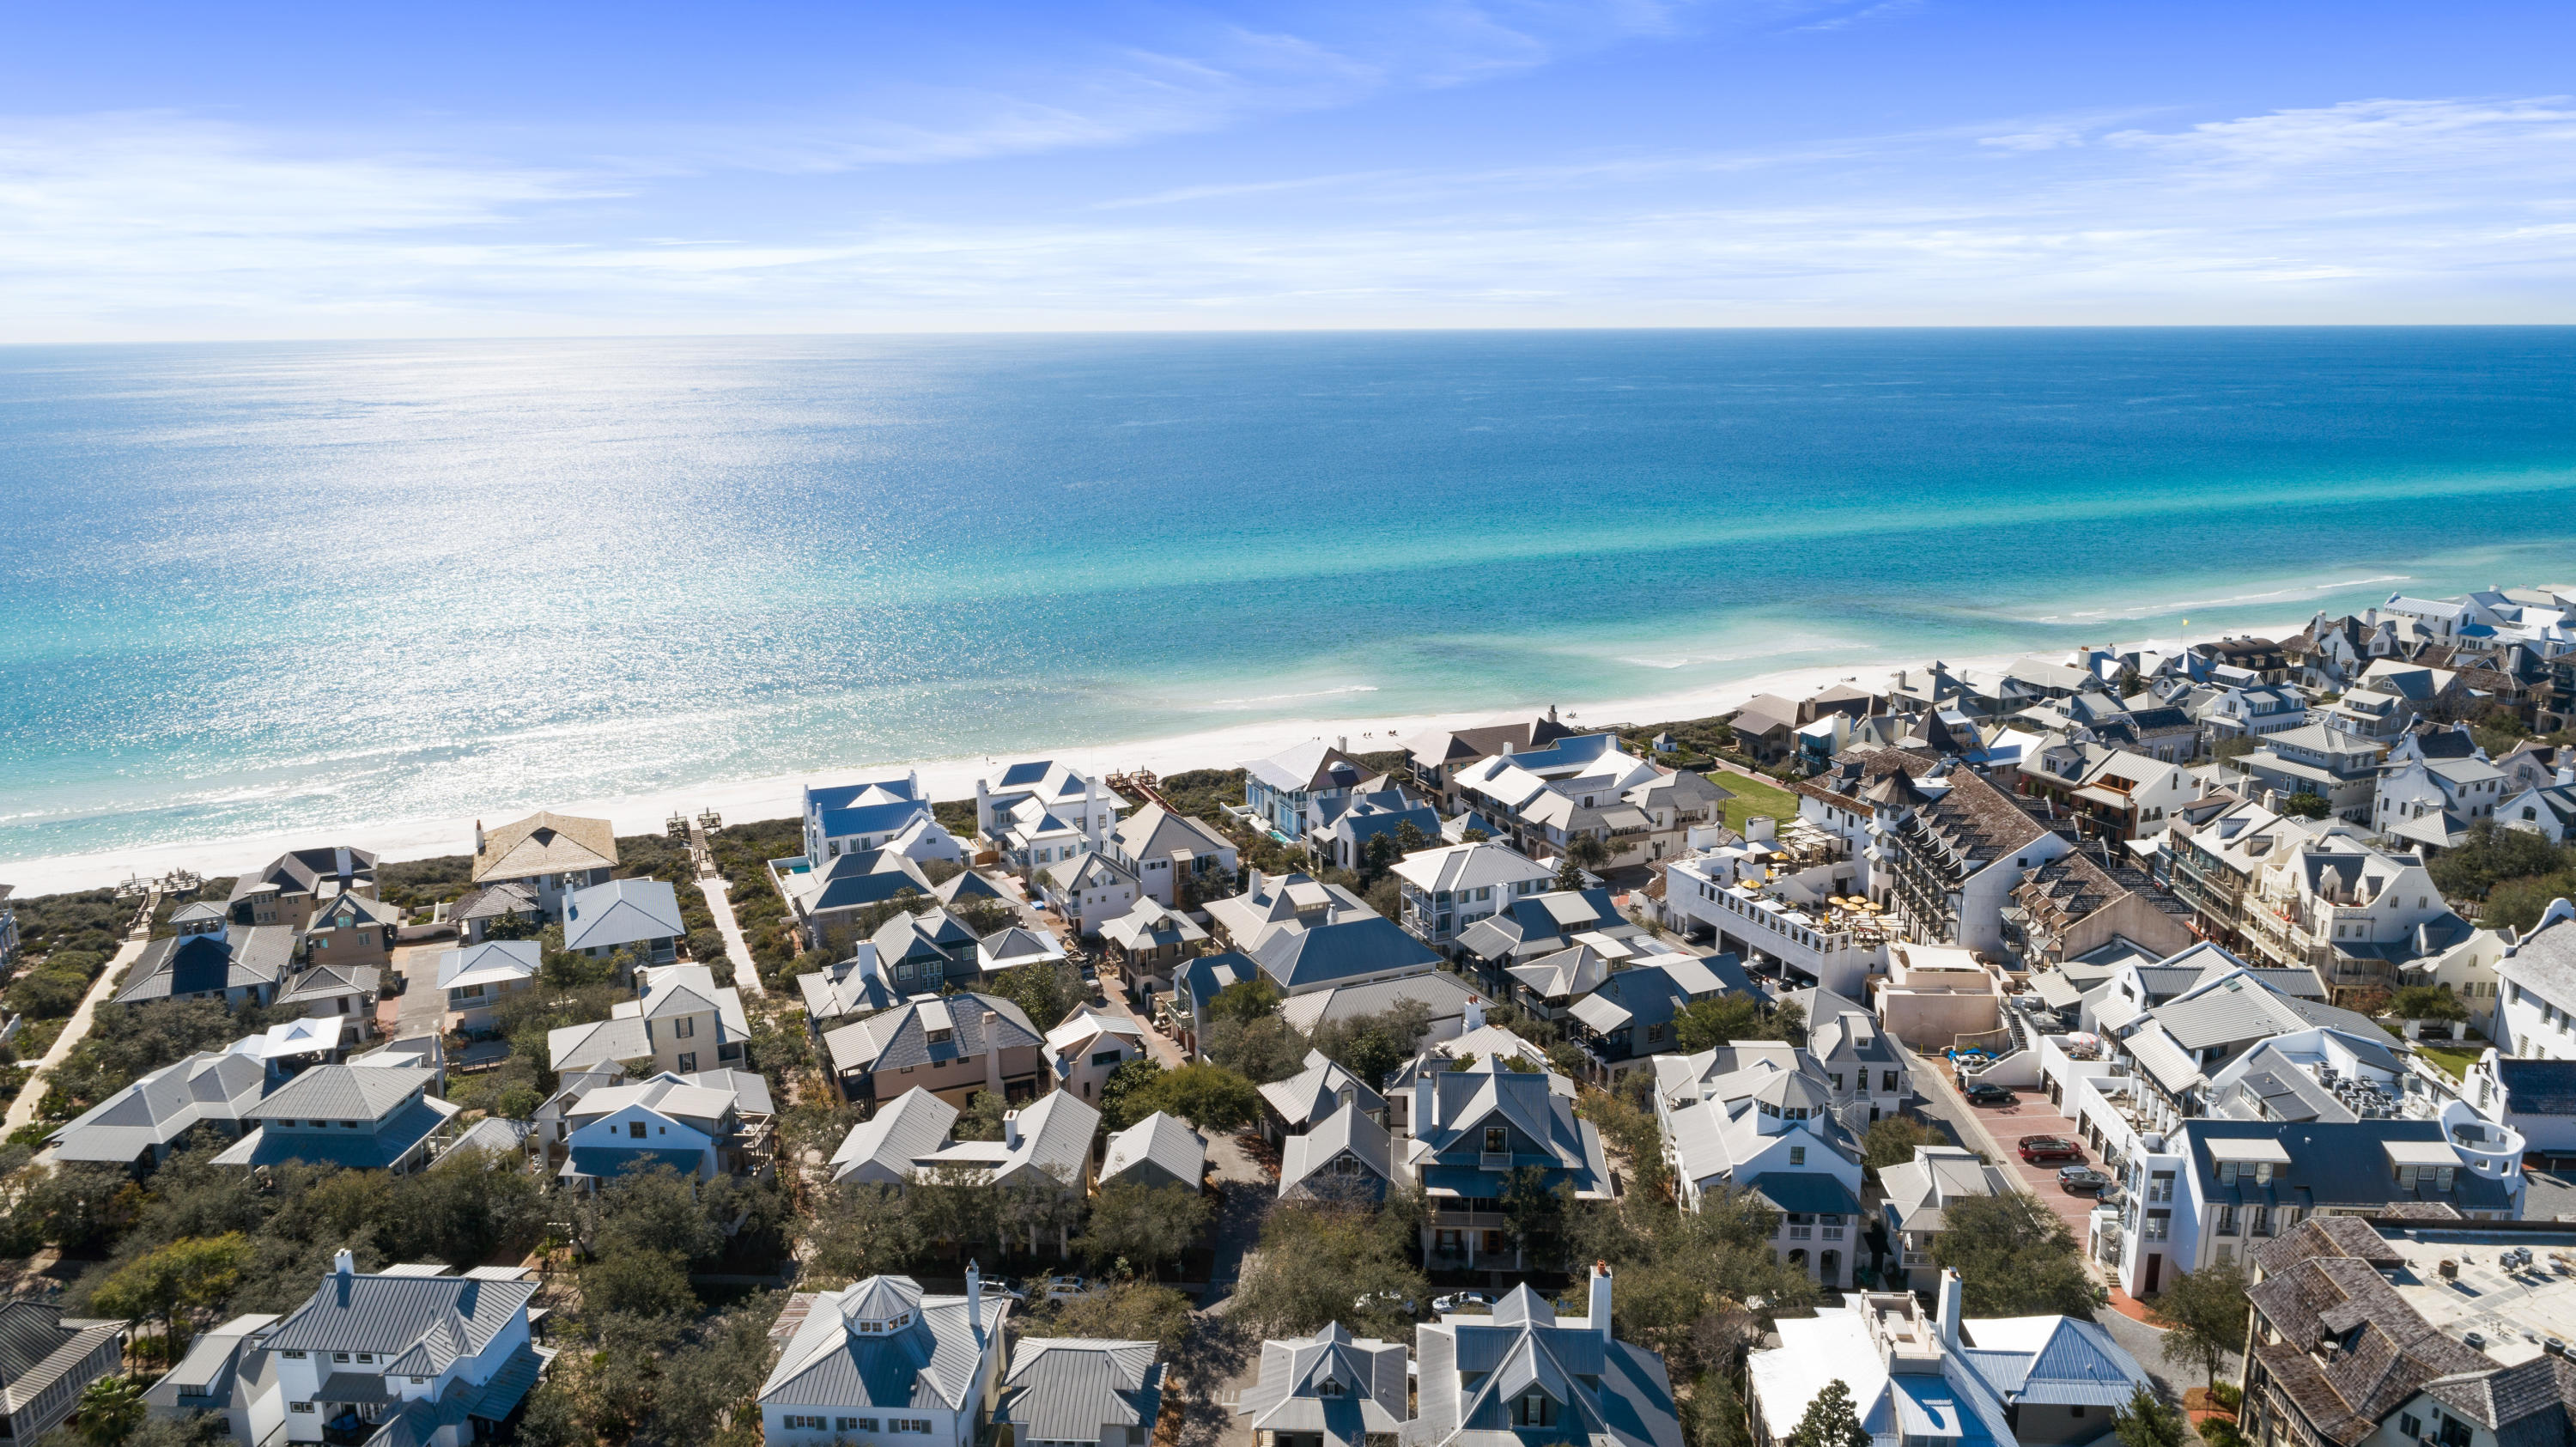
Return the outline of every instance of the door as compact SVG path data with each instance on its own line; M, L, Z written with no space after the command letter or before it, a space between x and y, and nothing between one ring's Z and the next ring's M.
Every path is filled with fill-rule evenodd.
M1839 1285L1841 1266L1839 1251L1827 1249L1821 1252L1819 1258L1819 1270L1821 1283L1829 1287Z
M2150 1295L2158 1293L2162 1258L2161 1253L2152 1253L2148 1256L2142 1286L2142 1294Z

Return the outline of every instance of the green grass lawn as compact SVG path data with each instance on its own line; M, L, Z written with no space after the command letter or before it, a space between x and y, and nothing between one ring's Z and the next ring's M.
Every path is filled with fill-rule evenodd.
M2463 1080L2466 1069L2477 1060L2483 1052L2483 1046L2464 1048L2418 1044L2418 1053L2444 1071L2456 1082Z
M1766 815L1783 824L1797 817L1799 796L1767 781L1752 779L1730 771L1713 768L1707 772L1710 779L1733 796L1722 804L1724 822L1740 835L1749 816Z

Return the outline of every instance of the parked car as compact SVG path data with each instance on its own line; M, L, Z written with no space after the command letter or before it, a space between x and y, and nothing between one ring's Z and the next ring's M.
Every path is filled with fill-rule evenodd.
M1080 1276L1058 1276L1048 1278L1045 1285L1045 1300L1054 1301L1077 1298L1088 1294L1097 1288Z
M2026 1163L2037 1163L2052 1160L2082 1161L2083 1153L2081 1146L2074 1142L2047 1134L2022 1137L2018 1144L2020 1157Z
M1438 1297L1433 1300L1432 1308L1435 1313L1447 1313L1462 1310L1468 1307L1491 1307L1489 1298L1478 1292L1459 1292Z
M2106 1173L2087 1166L2075 1165L2062 1168L2058 1174L2062 1190L2071 1194L2098 1194L2111 1186L2111 1179Z
M1975 1105L1988 1105L2009 1104L2018 1100L2017 1094L2008 1087L1990 1082L1979 1081L1968 1084L1962 1092L1968 1102Z
M1409 1318L1417 1313L1416 1300L1389 1289L1373 1293L1365 1294L1355 1299L1354 1312L1365 1312L1373 1310L1400 1312Z

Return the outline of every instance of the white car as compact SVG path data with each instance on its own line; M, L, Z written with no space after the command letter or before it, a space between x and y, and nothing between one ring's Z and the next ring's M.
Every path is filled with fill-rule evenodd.
M1432 1301L1432 1310L1437 1313L1449 1313L1471 1307L1490 1308L1490 1300L1484 1294L1473 1292L1460 1292L1437 1297Z

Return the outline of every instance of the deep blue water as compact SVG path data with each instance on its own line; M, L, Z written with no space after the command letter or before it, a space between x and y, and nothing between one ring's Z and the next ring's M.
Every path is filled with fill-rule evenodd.
M1803 663L1966 655L2277 621L2410 592L2576 577L2576 332L2557 329L1432 334L501 342L0 348L0 861L371 819L453 815L867 762L1189 733L1237 721L1638 699Z

